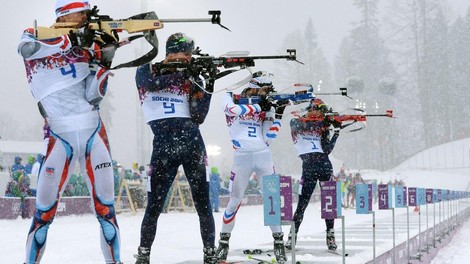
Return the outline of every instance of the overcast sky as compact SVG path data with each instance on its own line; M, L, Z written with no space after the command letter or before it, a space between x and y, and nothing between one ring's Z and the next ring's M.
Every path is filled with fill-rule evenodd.
M231 32L207 23L166 23L164 29L157 31L160 42L161 52L155 61L161 60L164 55L164 42L169 35L175 32L182 31L194 38L196 42L204 51L213 55L221 55L227 51L242 50L250 51L252 55L271 55L278 54L286 35L297 30L303 31L309 18L311 18L317 33L319 44L322 48L328 60L332 63L342 38L347 35L353 21L357 20L358 12L352 4L353 0L301 0L289 1L267 0L243 0L231 1L209 0L157 0L153 1L103 0L91 0L91 4L100 7L100 13L110 15L113 19L126 18L147 11L155 11L160 19L177 18L207 18L207 10L222 10L222 24L230 28ZM29 90L21 57L17 54L16 49L22 30L33 25L34 20L38 20L38 26L50 26L55 20L54 8L55 0L18 0L2 2L4 12L0 19L0 30L2 37L0 48L3 52L0 69L3 84L0 90L0 119L6 114L20 121L21 126L30 127L26 123L41 124L41 118ZM150 138L139 141L136 132L142 127L147 128L138 117L140 111L134 79L135 69L119 69L110 81L108 90L113 98L107 98L115 110L112 116L112 125L108 128L113 158L128 166L134 161L140 161L142 155L136 146L151 145ZM222 154L214 160L220 163L223 157L231 162L231 147L220 101L221 93L214 97L207 122L201 127L207 145L214 144L222 146ZM450 0L453 12L464 14L470 4L468 0ZM130 45L118 51L117 58L131 58L140 45ZM38 130L30 133L42 134L38 124ZM148 161L149 157L145 154L144 161Z

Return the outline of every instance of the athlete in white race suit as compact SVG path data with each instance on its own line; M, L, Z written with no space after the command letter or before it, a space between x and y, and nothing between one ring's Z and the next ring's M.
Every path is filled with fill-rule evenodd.
M101 249L106 263L120 263L120 236L114 208L114 187L112 161L107 135L98 110L98 105L105 93L109 71L98 65L100 47L93 40L91 35L90 48L85 49L85 38L80 39L73 33L53 38L41 40L36 38L33 29L25 29L17 50L24 59L28 82L33 96L38 103L40 111L49 126L47 150L39 171L36 201L36 209L27 239L25 264L40 263L45 250L47 233L56 213L60 198L74 169L74 165L78 160L83 175L86 180L97 219L100 225ZM90 7L89 2L72 0L58 0L56 4L57 22L79 22L78 28L82 27Z
M243 91L241 95L234 95L232 98L232 93L227 93L224 102L224 110L229 131L231 137L234 150L234 160L231 171L229 187L230 195L230 199L223 216L223 222L220 236L218 252L219 261L226 259L228 254L228 241L235 224L235 218L238 211L246 188L253 172L257 174L258 186L262 186L262 176L271 175L275 173L271 151L269 148L270 144L275 140L281 126L281 119L285 106L276 108L276 115L272 103L266 100L266 95L273 87L269 74L262 72L255 72L253 75L248 87ZM259 104L238 104L239 97L261 96L262 100ZM282 242L282 230L280 225L270 226L275 241ZM283 243L280 258L285 258Z

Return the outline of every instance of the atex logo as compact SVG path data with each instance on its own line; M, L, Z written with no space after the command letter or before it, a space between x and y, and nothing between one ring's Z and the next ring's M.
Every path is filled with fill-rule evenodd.
M102 163L95 166L95 170L96 170L104 168L113 166L111 164L111 162L104 162L106 163Z

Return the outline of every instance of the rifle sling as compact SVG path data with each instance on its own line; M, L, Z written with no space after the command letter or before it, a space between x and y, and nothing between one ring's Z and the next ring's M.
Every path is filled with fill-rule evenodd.
M158 54L158 39L155 33L155 31L150 31L141 35L130 36L128 39L130 42L136 39L143 37L151 44L153 48L148 52L142 56L136 59L129 62L120 64L111 68L111 70L120 69L118 68L134 67L142 65L151 62Z

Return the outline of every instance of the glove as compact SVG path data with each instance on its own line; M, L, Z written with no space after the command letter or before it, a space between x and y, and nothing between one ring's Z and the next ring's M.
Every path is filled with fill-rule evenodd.
M260 106L262 111L266 112L271 110L272 104L265 95L264 97L261 97L261 101L257 104Z
M193 77L194 79L198 79L200 74L201 74L201 69L198 65L194 63L194 60L192 60L190 64L188 66L186 70L189 76Z
M333 130L334 134L338 134L339 135L341 128L339 127L334 127Z
M76 33L71 30L70 29L69 35L70 41L71 39L72 46L77 46L82 48L86 48L90 47L93 43L95 36L95 30L86 28L80 28Z
M278 119L282 119L283 113L285 109L289 102L288 100L281 100L277 102L275 106L275 118Z

